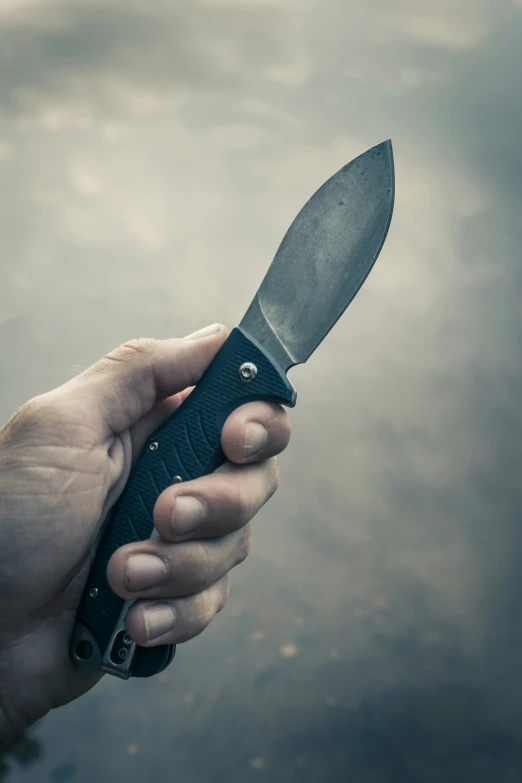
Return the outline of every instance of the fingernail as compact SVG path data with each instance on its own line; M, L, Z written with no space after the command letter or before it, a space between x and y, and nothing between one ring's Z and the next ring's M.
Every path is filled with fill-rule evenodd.
M167 603L158 603L147 608L144 612L144 618L147 641L151 641L169 631L174 626L176 619L176 615L172 606Z
M243 458L251 457L260 451L266 443L268 438L268 433L264 426L256 422L247 422L245 432L244 451Z
M201 524L205 518L207 511L206 505L199 499L192 496L182 495L175 498L171 517L173 525L177 534L184 534L197 529Z
M209 336L221 330L221 324L216 323L199 330L184 337L185 340L195 340Z
M160 584L166 575L166 566L163 560L156 556L151 554L142 553L129 556L127 563L125 578L127 590L130 592L137 592Z

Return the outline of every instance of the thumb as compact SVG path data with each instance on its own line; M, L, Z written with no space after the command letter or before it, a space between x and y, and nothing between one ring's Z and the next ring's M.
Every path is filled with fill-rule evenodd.
M136 339L122 345L111 352L105 357L65 384L81 403L88 414L96 417L97 434L108 436L121 433L130 428L151 410L155 404L197 383L228 336L229 330L221 324L215 324L183 338L173 338L161 340L146 338Z

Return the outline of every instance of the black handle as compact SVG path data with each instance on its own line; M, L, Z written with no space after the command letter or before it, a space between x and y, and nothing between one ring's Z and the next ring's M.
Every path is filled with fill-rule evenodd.
M110 558L117 549L126 544L149 538L153 530L153 508L160 493L173 482L190 480L213 472L224 460L221 444L221 431L226 419L237 407L255 400L273 401L293 407L296 400L296 392L284 373L258 343L239 328L235 328L195 388L174 414L152 434L135 464L124 489L112 513L94 561L79 608L71 641L71 658L77 665L108 671L119 676L150 676L164 669L172 659L176 647L169 645L152 648L137 647L132 662L126 669L118 655L125 656L123 621L121 617L125 601L113 593L107 582L106 569ZM115 628L123 628L115 635ZM132 644L127 637L125 644Z

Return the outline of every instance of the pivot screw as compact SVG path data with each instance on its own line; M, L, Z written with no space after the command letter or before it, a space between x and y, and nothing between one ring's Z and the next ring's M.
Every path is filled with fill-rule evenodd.
M183 481L182 477L178 475L177 475L173 477L171 481L171 484L175 484L180 483Z
M120 648L118 651L118 656L121 660L125 660L126 659L128 654L128 650L124 648Z
M128 645L132 644L132 640L131 637L127 634L125 634L123 638L123 643L126 645Z
M257 377L258 371L256 365L250 362L244 362L240 367L238 373L241 380L248 383L253 381Z
M152 451L157 451L159 447L159 445L157 441L151 441L153 442L149 443L149 450Z
M98 588L94 587L90 589L89 594L90 598L95 598L98 596L99 592Z

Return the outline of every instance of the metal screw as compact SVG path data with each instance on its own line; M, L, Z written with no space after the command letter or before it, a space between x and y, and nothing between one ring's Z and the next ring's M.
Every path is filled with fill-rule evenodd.
M154 442L149 443L149 450L152 451L157 451L159 447L159 445L157 441L152 441Z
M126 645L128 645L132 644L132 640L131 637L127 634L125 634L123 638L123 643Z
M182 477L178 475L177 475L173 477L171 481L171 484L175 484L179 483L183 481Z
M95 598L98 596L99 592L98 588L94 587L92 588L91 588L89 592L89 596L94 599Z
M252 381L256 378L258 371L256 365L250 362L244 362L240 367L238 373L241 380L248 383Z
M128 650L125 648L120 648L118 651L118 657L123 660L125 660L128 654Z

